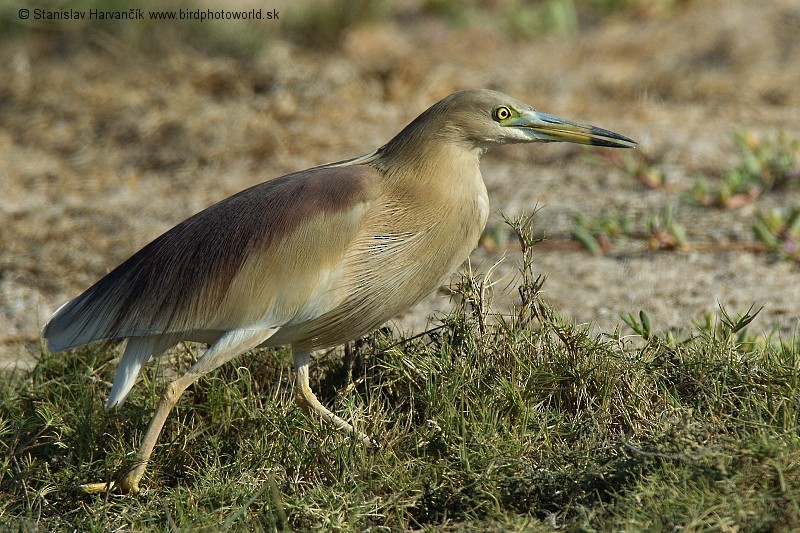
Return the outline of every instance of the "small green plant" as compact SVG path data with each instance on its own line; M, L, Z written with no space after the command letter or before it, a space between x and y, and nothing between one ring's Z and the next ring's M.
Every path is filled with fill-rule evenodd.
M639 320L637 320L633 313L629 313L620 317L635 333L647 341L651 339L653 335L653 328L652 321L649 314L643 308L639 313Z
M756 239L765 245L768 250L776 254L780 259L796 261L800 261L800 207L792 206L783 210L772 210L768 212L758 212L752 229Z
M765 346L768 342L762 340L762 336L751 334L748 328L758 315L762 308L754 310L755 304L751 306L746 312L732 316L720 302L718 315L707 311L703 314L701 319L693 321L694 328L701 336L710 342L721 343L732 343L735 348L752 350L757 346ZM665 345L674 347L679 343L686 343L691 341L692 337L683 331L673 332L667 332L663 337L658 334L653 326L651 316L644 310L639 310L638 317L631 313L619 316L622 321L646 341L652 341L656 342L665 341Z
M753 201L766 192L773 190L780 190L800 184L800 140L784 132L760 136L750 131L734 133L734 140L740 151L740 163L734 168L725 172L718 181L704 175L696 176L692 187L688 192L689 200L699 205L731 209L740 207Z
M629 237L634 234L636 224L634 218L628 213L621 209L616 209L611 211L604 211L594 217L590 217L580 214L575 217L575 225L571 232L571 237L593 255L598 255L609 252L613 247L613 241L623 237Z
M688 246L685 230L682 225L675 220L670 206L666 206L658 212L648 215L645 224L645 233L650 250L654 251L661 250L667 250L686 249Z
M720 316L713 315L709 312L704 313L702 320L692 321L695 327L701 335L711 341L726 343L732 343L736 349L751 349L758 345L758 337L750 333L747 328L763 309L759 308L754 311L755 305L751 305L747 311L733 317L727 310L724 305L719 303Z
M635 333L639 335L645 340L650 340L653 335L651 320L650 316L645 310L639 310L639 320L631 313L629 313L620 317Z
M535 272L534 265L534 247L545 239L537 236L533 230L533 217L536 213L535 209L531 216L524 213L513 219L504 214L502 215L505 222L512 230L519 244L522 255L522 260L518 268L521 275L517 289L520 299L519 303L513 314L513 323L515 328L522 328L534 317L541 319L549 313L545 305L539 298L546 279L545 275Z
M623 238L645 241L650 251L687 249L688 245L684 228L674 219L671 207L667 206L659 211L648 214L644 219L635 217L620 209L602 213L592 218L580 215L575 218L575 224L570 236L593 255L597 255L608 252L613 249L614 242Z

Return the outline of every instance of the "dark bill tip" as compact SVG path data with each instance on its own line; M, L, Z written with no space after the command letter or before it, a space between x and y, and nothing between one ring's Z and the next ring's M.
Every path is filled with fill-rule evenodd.
M624 136L608 130L593 126L591 126L590 131L591 140L590 144L594 146L621 148L633 148L637 145L636 141Z

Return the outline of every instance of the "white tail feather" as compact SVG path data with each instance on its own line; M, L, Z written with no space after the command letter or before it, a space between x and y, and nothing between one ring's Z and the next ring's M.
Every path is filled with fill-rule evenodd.
M169 335L157 335L159 336L136 337L129 338L126 348L116 371L114 380L106 407L110 408L121 405L131 390L143 365L153 357L157 357L178 342L175 338Z

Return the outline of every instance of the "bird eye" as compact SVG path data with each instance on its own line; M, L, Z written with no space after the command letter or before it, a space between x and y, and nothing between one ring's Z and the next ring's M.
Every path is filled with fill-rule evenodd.
M495 110L494 115L494 119L501 121L510 118L511 112L509 108L505 106L501 106Z

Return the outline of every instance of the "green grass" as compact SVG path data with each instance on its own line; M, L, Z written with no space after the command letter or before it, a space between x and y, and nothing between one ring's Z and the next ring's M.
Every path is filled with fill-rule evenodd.
M88 348L65 354L45 354L33 373L0 384L0 523L17 531L202 530L271 530L380 531L418 529L437 531L548 531L555 527L576 531L639 530L792 530L800 527L800 349L796 340L753 336L746 330L755 313L710 315L681 331L662 333L646 318L647 327L628 317L644 336L610 332L598 336L559 317L538 295L543 282L530 260L533 241L519 224L525 258L519 308L511 316L494 316L485 307L484 286L468 277L456 286L460 304L442 319L442 326L414 339L402 339L384 330L318 359L311 380L322 401L378 439L381 448L367 449L303 413L292 401L291 357L284 351L251 353L190 388L169 419L137 497L79 495L73 488L85 481L108 480L129 461L156 405L160 376L186 366L198 347L185 348L159 366L152 364L122 409L106 412L102 406L113 372L114 350Z
M672 201L696 207L720 209L738 209L757 202L767 194L792 193L800 184L800 139L784 131L759 134L749 131L743 131L732 134L738 150L739 163L713 177L702 175L695 177L691 188L681 191L673 191L661 161L640 150L624 152L613 151L587 155L588 160L600 165L615 168L646 187L674 197ZM671 206L637 217L624 208L603 211L593 216L578 214L570 236L593 256L611 251L618 242L634 240L645 241L650 250L683 250L692 249L719 250L725 247L713 242L688 243L684 226L673 214ZM800 207L793 203L783 209L757 210L751 226L754 242L738 242L739 249L759 253L767 253L780 260L800 261Z
M800 208L796 205L792 205L782 210L772 210L768 212L756 212L756 221L752 228L755 238L766 246L768 250L775 254L778 258L800 262L800 247L798 243L800 239Z
M575 215L575 224L571 232L571 238L593 255L599 255L612 249L616 241L625 240L644 241L650 251L665 250L684 250L687 246L685 228L674 219L670 205L659 210L648 213L644 216L635 217L621 208L602 212L592 217L582 214Z
M691 189L688 193L688 199L699 205L724 208L737 208L752 202L763 194L772 191L785 191L796 187L800 182L800 139L790 135L784 131L760 136L752 132L745 131L734 134L734 140L739 150L740 164L725 172L715 180L707 176L697 176Z

